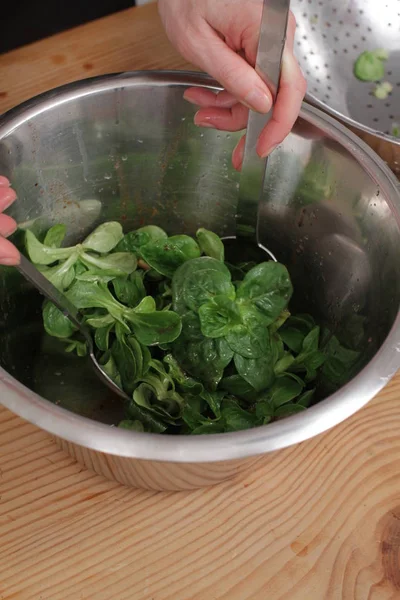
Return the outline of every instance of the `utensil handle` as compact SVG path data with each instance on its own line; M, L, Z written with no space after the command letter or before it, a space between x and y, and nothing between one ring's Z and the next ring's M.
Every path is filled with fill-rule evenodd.
M259 157L256 150L258 140L261 133L272 117L273 111L273 106L268 114L260 114L250 110L248 120L246 135L245 148L240 181L239 200L237 210L236 223L238 236L255 238L257 233L254 229L258 220L258 208L260 196L263 191L267 160ZM286 33L291 0L264 0L255 70L265 83L271 92L274 106L278 91L280 78L282 56L286 39Z
M20 253L20 263L16 267L26 280L27 280L50 301L82 332L86 339L91 338L90 334L83 324L83 318L80 312L68 299L65 295L61 292L24 256Z

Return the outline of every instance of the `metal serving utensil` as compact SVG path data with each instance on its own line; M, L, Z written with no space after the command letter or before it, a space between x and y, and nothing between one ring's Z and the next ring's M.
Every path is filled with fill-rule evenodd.
M107 374L97 360L94 353L93 339L90 331L84 323L83 317L79 310L69 301L67 297L54 286L26 257L20 254L20 263L15 267L26 280L30 282L41 294L55 305L78 329L84 338L88 349L88 354L97 375L106 386L125 400L129 400L128 396Z
M262 196L267 168L267 158L261 159L256 151L257 141L262 131L272 117L273 111L273 106L268 114L260 114L251 110L249 112L244 154L241 172L239 192L239 199L236 217L236 240L240 241L244 239L255 242L259 248L268 254L271 259L276 260L272 252L263 246L258 240L258 221L260 200ZM286 34L290 5L290 0L264 0L258 48L255 69L271 91L274 106L278 91L281 71L282 56L286 38Z

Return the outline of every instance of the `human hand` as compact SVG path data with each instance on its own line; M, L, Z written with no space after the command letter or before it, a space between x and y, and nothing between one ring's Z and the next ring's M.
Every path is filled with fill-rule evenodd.
M195 115L195 124L226 131L238 131L246 128L249 108L261 113L268 113L272 105L272 97L268 88L253 68L256 59L263 0L159 0L159 11L168 37L186 59L208 73L223 86L224 90L216 94L204 88L191 88L186 91L184 97L201 108ZM294 38L296 25L292 12L289 19L286 44L284 49L280 85L272 117L259 138L257 152L262 157L266 157L289 133L297 119L306 90L306 82L293 53ZM233 153L232 161L235 168L240 169L242 164L244 148L243 136Z
M0 264L9 266L18 264L20 260L20 256L18 251L12 243L5 238L12 234L17 228L16 222L10 216L1 213L5 210L16 200L16 193L10 186L8 179L0 175Z

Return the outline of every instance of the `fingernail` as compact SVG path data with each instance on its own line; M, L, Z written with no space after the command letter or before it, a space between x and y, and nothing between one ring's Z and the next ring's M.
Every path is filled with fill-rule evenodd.
M9 181L6 177L2 176L0 176L0 187L10 187L10 185L11 185Z
M238 143L234 149L232 155L232 162L235 169L239 171L241 170L242 166L244 151L245 141L245 137L243 137Z
M194 123L196 126L208 128L215 128L213 122L210 120L206 118L199 118L198 115L200 113L196 113L194 117Z
M225 108L232 108L238 102L237 99L232 96L225 91L223 91L216 95L216 104L218 107Z
M16 225L14 226L8 230L6 230L3 234L4 237L7 237L11 235L16 231L17 227Z
M194 124L200 127L207 128L213 128L215 129L214 125L210 122L199 122Z
M194 101L194 100L189 97L188 97L184 94L183 96L184 100L185 100L192 104L193 105L198 105L198 103Z
M260 158L265 158L271 155L272 152L277 148L278 144L274 144L276 145L271 146L267 151L260 154Z
M14 266L19 263L15 260L15 258L11 258L7 257L1 258L0 256L0 265L9 266Z
M1 200L2 206L2 210L6 210L15 200L16 198L16 194L14 190L10 188L9 188L6 193L3 194Z
M245 100L245 104L252 109L258 112L262 113L266 113L270 110L272 105L271 100L268 94L264 91L256 87L255 87L246 95Z

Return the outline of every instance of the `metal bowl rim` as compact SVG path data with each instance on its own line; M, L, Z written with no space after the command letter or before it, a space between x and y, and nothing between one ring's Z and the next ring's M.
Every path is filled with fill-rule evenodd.
M372 399L388 382L395 374L400 366L400 313L399 311L391 330L379 351L357 376L335 393L303 413L262 427L244 431L206 436L166 436L121 430L75 414L44 399L13 378L10 374L0 367L0 402L14 413L51 434L68 441L96 451L123 457L164 462L196 463L240 459L283 448L316 436L351 416ZM114 90L118 81L118 88L146 84L189 86L194 85L216 89L222 89L216 82L204 74L181 71L138 71L105 75L68 84L40 95L12 109L0 118L0 139L23 122L48 109L82 96L103 90ZM332 118L313 106L303 104L301 117L313 125L320 128L336 140L357 159L383 192L389 203L400 229L400 184L384 162L358 137Z

